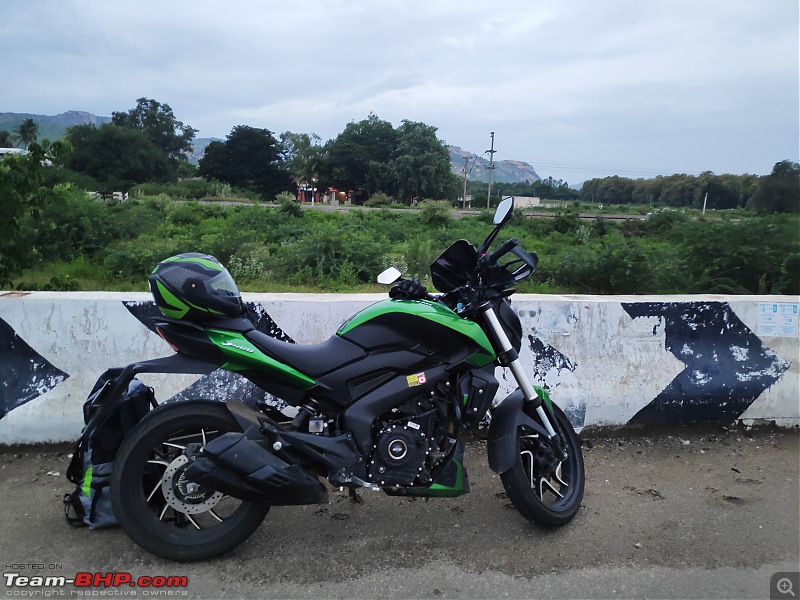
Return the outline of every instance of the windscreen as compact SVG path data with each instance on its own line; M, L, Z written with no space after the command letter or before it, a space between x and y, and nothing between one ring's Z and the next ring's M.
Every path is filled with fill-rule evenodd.
M478 258L475 246L466 240L458 240L443 252L431 265L432 284L440 292L448 292L466 284L476 267Z

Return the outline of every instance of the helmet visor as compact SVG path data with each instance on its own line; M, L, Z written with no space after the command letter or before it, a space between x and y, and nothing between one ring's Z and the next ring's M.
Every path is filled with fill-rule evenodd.
M225 269L221 272L205 282L206 288L210 294L222 297L239 297L240 295L239 291L232 277L228 271Z

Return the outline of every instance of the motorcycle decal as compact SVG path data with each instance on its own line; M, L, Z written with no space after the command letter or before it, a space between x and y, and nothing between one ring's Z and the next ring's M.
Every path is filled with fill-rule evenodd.
M409 387L415 387L426 383L426 377L424 372L419 374L411 375L407 376L407 382Z
M270 366L274 375L283 379L296 386L306 389L314 386L315 381L297 370L266 355L251 345L241 334L223 330L206 329L207 334L213 343L221 347L225 356L228 360L221 368L231 371L244 371L250 368L257 368L261 366Z
M737 317L728 303L716 302L661 303L622 303L623 308L632 318L645 317L659 317L662 321L665 333L665 348L686 366L661 393L629 420L630 424L671 423L698 421L731 421L737 418L768 388L777 382L791 364L779 356ZM707 335L710 330L717 335Z
M266 404L281 410L289 406L286 402L263 390L237 373L222 369L218 369L208 375L204 376L171 398L167 401L201 398L216 399L223 401L232 396L236 397L249 407L254 408L259 404ZM260 303L245 302L254 326L257 330L283 341L295 343L293 339L284 332L269 315ZM123 304L132 315L149 329L156 334L153 319L162 316L154 302L150 301L141 302L123 301Z
M0 318L0 363L3 369L3 380L0 384L0 419L13 410L48 392L70 376L54 366L26 343L6 321Z
M250 353L254 353L255 351L254 349L246 347L230 342L226 341L221 343L220 346L229 346L237 349L243 351Z

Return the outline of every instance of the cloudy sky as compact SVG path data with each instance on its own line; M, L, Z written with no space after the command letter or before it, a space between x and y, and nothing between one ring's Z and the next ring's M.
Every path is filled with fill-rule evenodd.
M77 109L105 116L130 109L142 95L170 105L178 119L199 130L198 137L225 137L236 124L317 134L326 140L336 136L348 122L362 120L371 112L397 126L404 118L437 126L441 140L479 154L489 149L491 131L495 131L495 158L529 161L541 175L577 183L587 178L614 175L645 177L678 172L769 173L775 161L798 160L800 95L798 0L396 0L188 0L58 0L0 0L0 112L54 114Z

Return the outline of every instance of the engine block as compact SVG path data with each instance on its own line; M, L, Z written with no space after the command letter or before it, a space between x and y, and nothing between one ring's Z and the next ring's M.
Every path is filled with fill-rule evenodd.
M429 453L429 442L424 432L420 431L420 426L412 421L401 424L396 423L388 425L379 432L369 465L368 474L371 481L383 485L411 485L423 470L426 457Z

